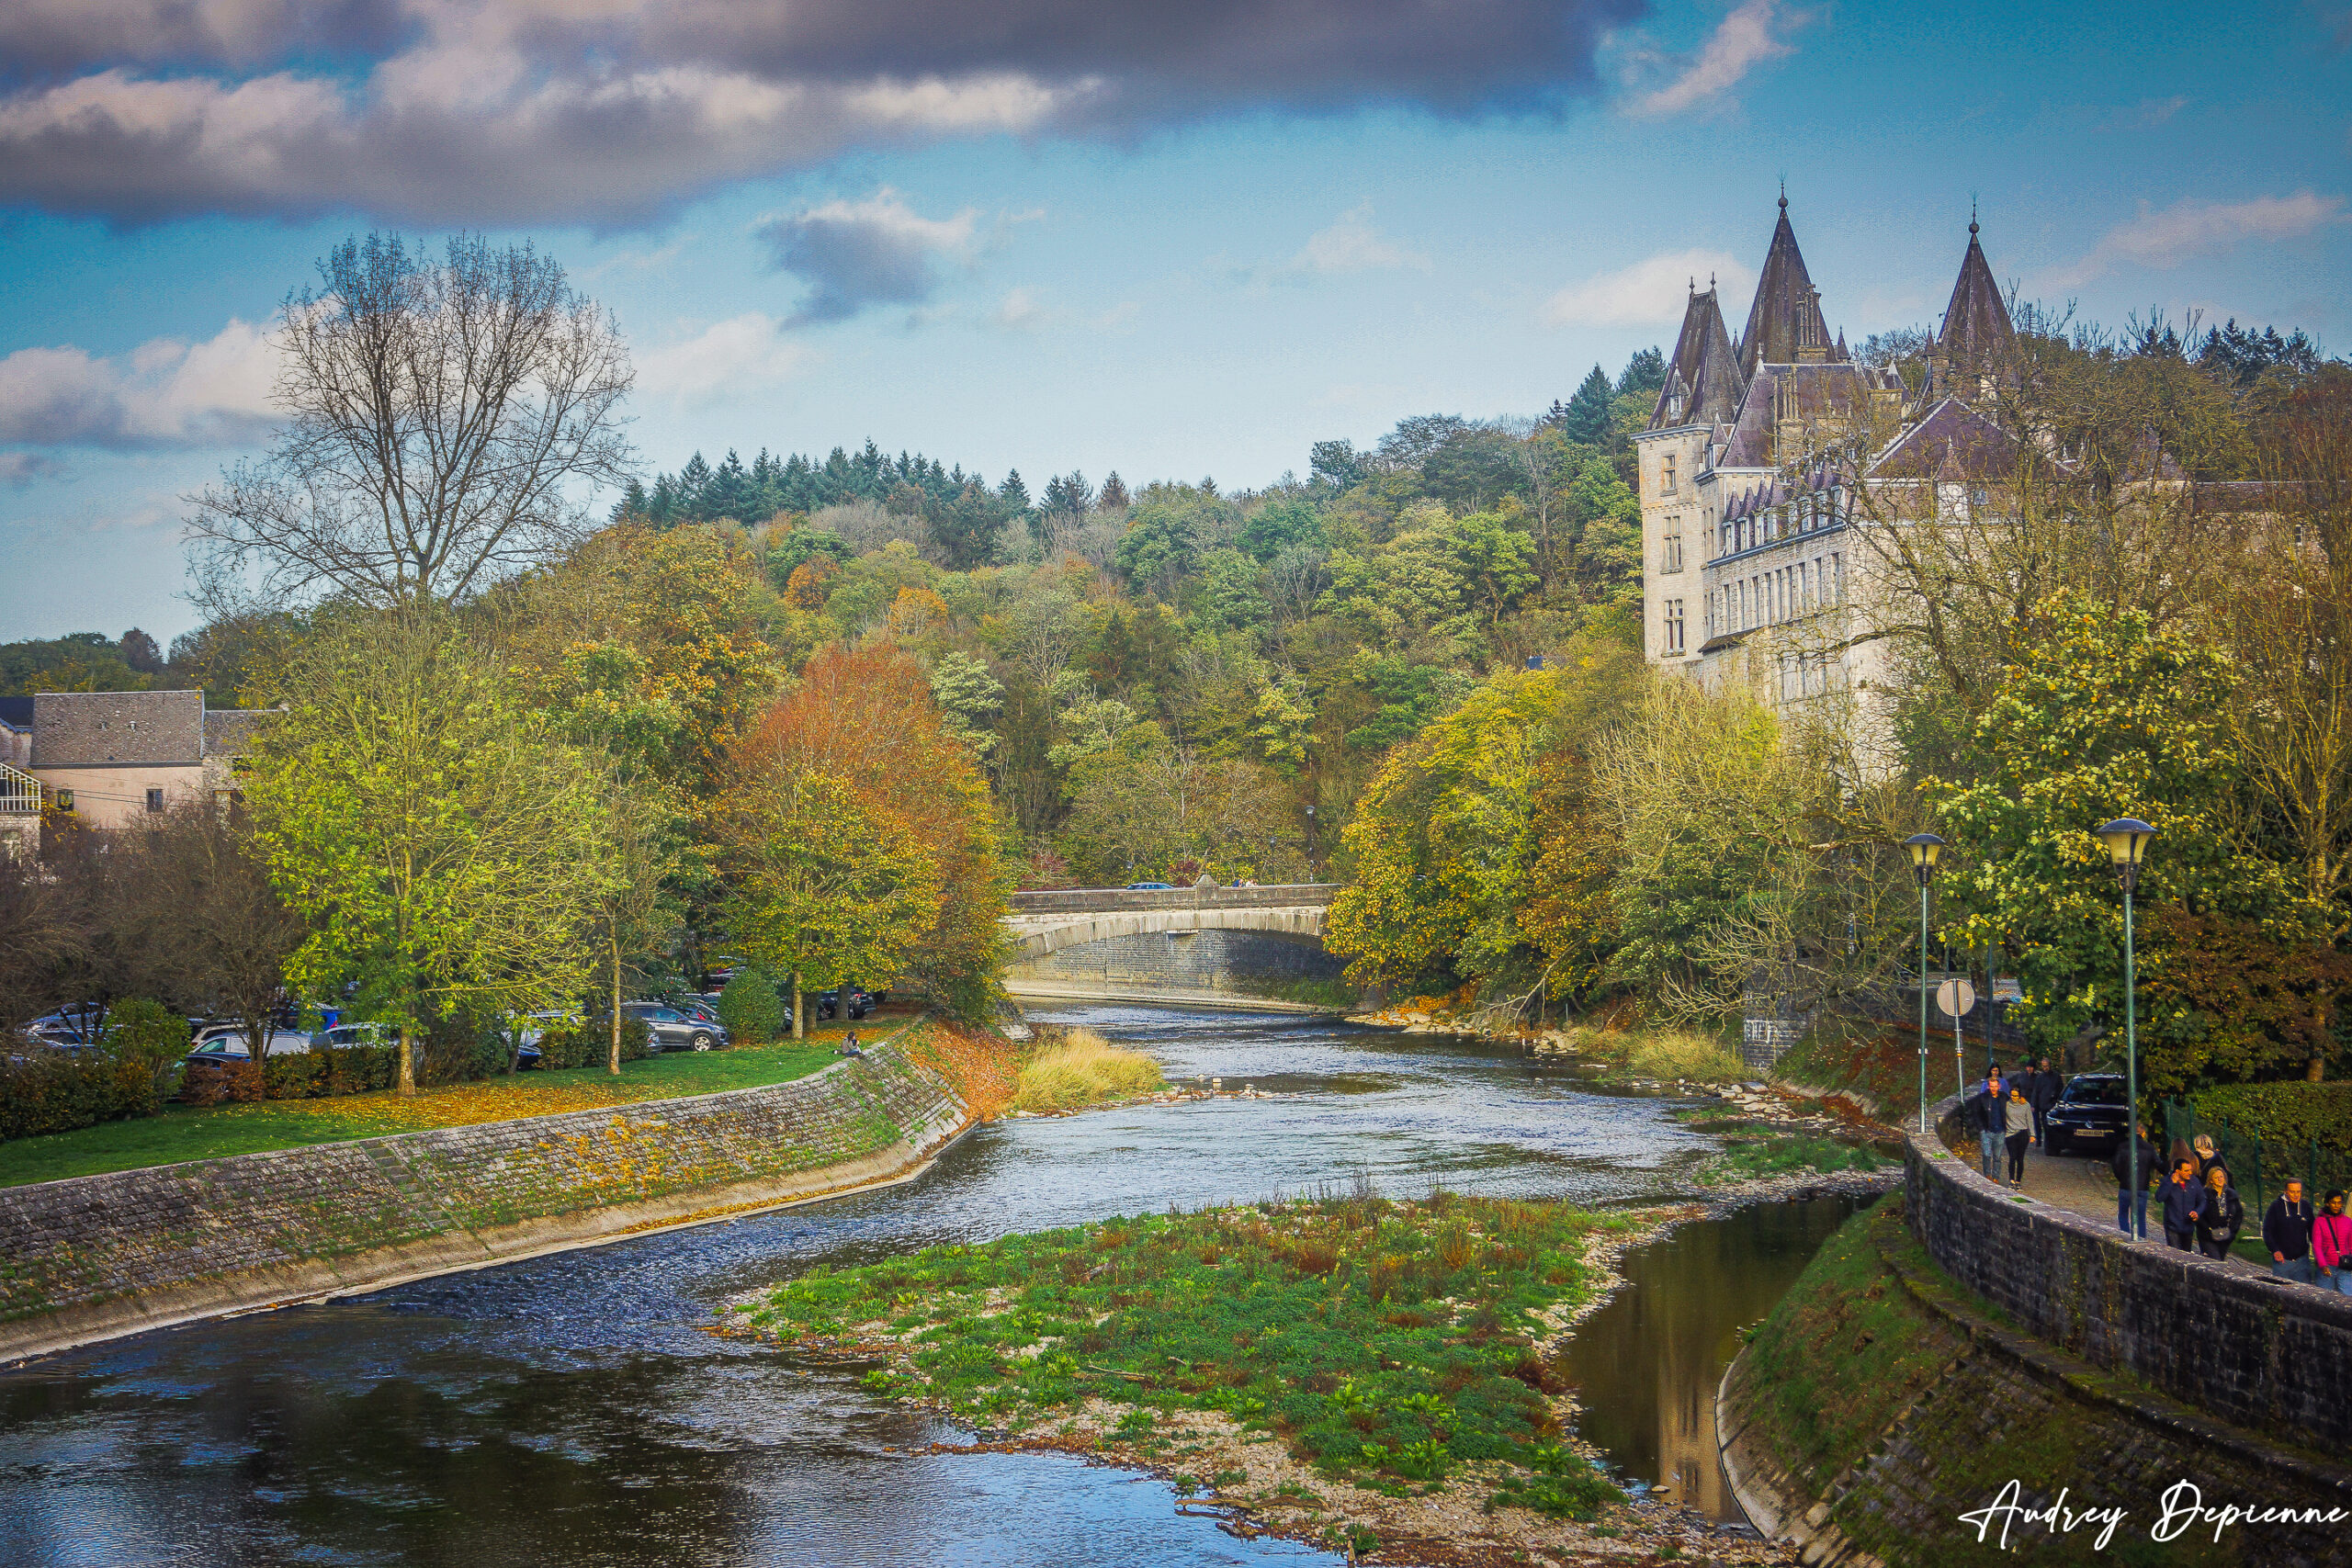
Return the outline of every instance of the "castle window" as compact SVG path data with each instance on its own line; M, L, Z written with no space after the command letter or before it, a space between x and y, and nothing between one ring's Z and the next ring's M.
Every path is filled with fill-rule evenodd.
M1666 492L1673 492L1677 490L1676 457L1670 453L1663 456L1661 459L1661 490Z
M1685 650L1686 639L1683 599L1665 600L1664 648L1668 653L1679 653Z
M1679 572L1683 569L1681 531L1682 520L1679 513L1668 517L1666 525L1668 531L1662 542L1662 555L1661 570L1669 573Z

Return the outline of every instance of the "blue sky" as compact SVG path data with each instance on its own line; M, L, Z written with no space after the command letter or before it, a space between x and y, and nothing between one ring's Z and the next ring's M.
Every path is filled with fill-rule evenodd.
M1780 179L1829 321L1849 335L1936 321L1958 265L1973 197L1996 276L2111 325L2151 309L2307 328L2336 354L2352 348L2352 8L2338 5L1699 5L1563 0L1177 0L1146 8L1021 0L974 9L915 0L686 1L591 9L539 0L27 0L0 21L0 637L188 628L178 499L266 441L270 314L336 239L374 225L434 236L459 224L535 241L618 315L639 372L632 433L650 475L689 456L884 443L1031 483L1069 469L1259 485L1305 465L1313 439L1371 439L1409 413L1530 414L1674 330L1686 276L1719 270L1735 324L1769 234Z

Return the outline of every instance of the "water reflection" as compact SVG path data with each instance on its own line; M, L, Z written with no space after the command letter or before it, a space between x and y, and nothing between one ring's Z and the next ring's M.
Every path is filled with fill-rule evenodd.
M1560 1357L1562 1371L1579 1388L1581 1434L1603 1449L1629 1478L1670 1486L1677 1500L1716 1519L1737 1520L1743 1516L1721 1480L1713 1403L1723 1374L1740 1348L1740 1328L1767 1315L1826 1240L1859 1206L1853 1199L1826 1198L1803 1202L1760 1205L1679 1226L1663 1240L1629 1254L1620 1267L1628 1283L1578 1328Z
M959 1145L922 1180L842 1201L421 1282L362 1299L168 1331L52 1359L0 1379L0 1559L34 1563L815 1564L1255 1563L1328 1558L1280 1541L1240 1542L1174 1510L1164 1484L1057 1456L934 1456L914 1451L950 1432L926 1416L875 1404L842 1370L813 1371L708 1331L718 1302L809 1267L1130 1213L1347 1185L1360 1171L1397 1196L1430 1187L1597 1201L1659 1190L1709 1146L1668 1119L1668 1101L1589 1093L1568 1068L1471 1043L1370 1032L1317 1020L1097 1007L1057 1012L1152 1052L1170 1075L1250 1082L1283 1096L990 1124Z

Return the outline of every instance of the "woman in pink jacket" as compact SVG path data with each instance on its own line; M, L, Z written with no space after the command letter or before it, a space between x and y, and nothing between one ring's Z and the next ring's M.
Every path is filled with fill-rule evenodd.
M2342 1293L2352 1294L2352 1216L2346 1213L2346 1195L2340 1190L2328 1192L2323 1211L2313 1221L2313 1254L2320 1271L2316 1280L2322 1290L2332 1288Z

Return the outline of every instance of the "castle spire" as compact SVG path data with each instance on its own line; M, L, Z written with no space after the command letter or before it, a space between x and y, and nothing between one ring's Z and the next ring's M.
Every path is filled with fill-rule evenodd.
M1743 378L1753 378L1758 364L1796 364L1802 348L1812 348L1816 360L1828 342L1828 333L1787 213L1787 200L1783 185L1778 218L1738 348L1738 360Z
M2006 304L1981 247L1977 217L1973 202L1969 241L1938 339L1937 355L1964 395L1973 395L1973 378L1990 371L2010 353L2016 334Z

